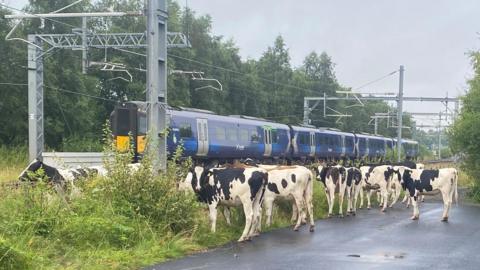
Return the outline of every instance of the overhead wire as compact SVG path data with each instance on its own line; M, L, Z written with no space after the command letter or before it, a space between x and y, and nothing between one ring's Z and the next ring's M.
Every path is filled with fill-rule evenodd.
M9 9L13 10L18 11L24 14L33 16L53 22L74 28L78 26L75 26L71 24L60 21L50 18L38 16L39 15L29 13L23 10L13 7L12 7L0 2L0 6L2 6Z
M363 84L357 87L353 88L352 87L352 91L358 90L363 88L369 85L373 84L386 78L393 75L399 71L397 70L396 70L389 73L378 78Z

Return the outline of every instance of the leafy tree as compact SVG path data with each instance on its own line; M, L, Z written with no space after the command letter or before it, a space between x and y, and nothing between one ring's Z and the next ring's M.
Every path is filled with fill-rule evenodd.
M462 100L463 106L459 116L450 129L449 132L450 145L454 153L462 154L464 168L469 174L477 179L480 177L480 140L477 138L480 138L480 58L480 52L471 53L472 64L474 71L474 77L468 81L469 89L468 91Z

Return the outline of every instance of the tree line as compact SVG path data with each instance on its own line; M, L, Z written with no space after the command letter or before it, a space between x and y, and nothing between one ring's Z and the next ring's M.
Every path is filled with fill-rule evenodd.
M308 96L337 96L337 91L350 89L336 79L334 60L325 52L311 52L305 57L301 66L292 67L289 49L282 36L278 36L259 58L243 60L234 41L212 33L212 18L208 15L199 15L191 9L183 8L175 1L169 1L168 29L172 32L182 32L188 35L192 47L187 49L173 48L168 50L168 102L170 106L181 106L212 110L220 114L240 114L265 118L273 121L292 124L301 123L303 116L303 97ZM101 65L90 66L87 74L81 74L81 52L69 50L55 50L44 57L45 126L46 146L61 151L85 150L101 140L102 127L116 103L127 100L145 100L145 71L146 61L143 50L131 49L127 52L119 50L90 49L88 53L90 61L124 64L134 80L129 81L128 73L120 71L113 72L101 71ZM18 41L5 41L5 37L13 26L13 22L4 18L5 14L12 13L11 9L0 7L0 52L0 84L0 143L8 145L25 145L28 138L27 105L27 45ZM333 102L328 106L353 116L340 119L324 117L322 105L313 111L310 117L313 125L338 128L345 131L373 133L374 126L368 123L375 112L396 112L387 102L369 102L361 108L350 101ZM71 33L72 27L82 26L79 17L42 21L38 19L24 20L15 33L19 38L34 33ZM124 17L117 18L89 20L88 27L96 33L117 32L145 32L145 17ZM109 10L122 11L143 10L143 0L101 0L91 4L86 1L69 8L67 12L102 11ZM23 9L30 13L47 13L65 6L73 1L32 1ZM203 72L205 78L216 78L223 86L222 92L208 85L217 86L212 82L196 80L185 74L171 73L174 70ZM381 123L378 132L386 136L395 137L395 130ZM413 123L408 115L404 120L407 126ZM412 132L406 129L403 136L410 137Z

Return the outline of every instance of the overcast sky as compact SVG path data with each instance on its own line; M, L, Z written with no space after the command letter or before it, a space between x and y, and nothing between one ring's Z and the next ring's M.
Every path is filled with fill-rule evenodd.
M258 59L268 46L272 45L276 35L282 35L289 49L293 66L301 65L304 57L311 51L327 52L333 59L338 80L342 85L355 88L397 69L401 65L405 65L405 96L425 96L444 97L448 91L449 96L457 96L466 90L466 81L472 74L470 63L466 52L480 49L480 0L409 0L393 1L371 0L338 0L334 1L318 0L298 0L294 1L280 0L188 0L188 6L200 14L211 14L214 34L234 39L244 59L251 58ZM398 76L394 75L360 90L364 92L398 92ZM442 105L434 103L409 103L404 104L405 111L416 112L438 112ZM22 7L26 0L3 0L17 7ZM180 0L181 5L185 5L185 0Z

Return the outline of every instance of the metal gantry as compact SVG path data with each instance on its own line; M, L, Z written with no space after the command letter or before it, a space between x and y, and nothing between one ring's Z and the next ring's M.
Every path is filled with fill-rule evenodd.
M166 126L166 98L167 94L166 69L167 47L185 48L190 46L188 39L183 33L167 33L167 7L166 0L148 0L147 9L147 31L142 33L104 33L100 34L89 32L87 28L87 18L96 17L143 16L146 14L136 12L107 12L85 13L61 13L31 14L21 14L5 15L6 19L51 18L69 18L73 17L82 18L82 29L73 29L73 34L33 34L28 36L28 41L19 38L9 39L19 24L15 25L6 37L7 40L20 40L28 43L28 103L29 133L29 157L31 161L36 158L41 160L44 147L44 131L43 126L44 120L43 101L44 97L43 88L43 56L55 49L63 49L82 50L82 71L85 72L88 65L87 52L89 48L113 49L130 48L147 48L147 92L148 116L150 134L158 134L160 139L159 146L159 160L156 167L163 170L166 166L166 138L164 133ZM50 46L44 50L43 45Z
M397 125L395 126L397 129L397 140L401 141L402 137L403 121L403 102L441 102L445 104L447 111L448 109L448 103L451 102L455 104L455 108L453 114L455 118L458 114L461 100L459 98L445 97L432 97L410 96L403 96L404 65L401 65L399 71L399 93L395 96L386 95L382 96L374 96L370 95L366 96L362 96L362 93L349 92L344 92L345 96L338 96L330 97L323 93L323 97L304 97L304 105L303 124L310 124L310 113L322 103L323 103L323 116L326 117L332 116L337 117L349 116L346 114L339 114L331 115L327 114L327 109L332 110L328 105L328 101L338 101L342 100L359 102L363 105L363 101L393 101L397 102ZM401 151L400 144L397 144L398 159L400 162L400 157ZM386 116L371 117L378 123L378 118L390 118L390 115ZM316 102L311 106L311 102ZM434 114L438 116L438 113Z

